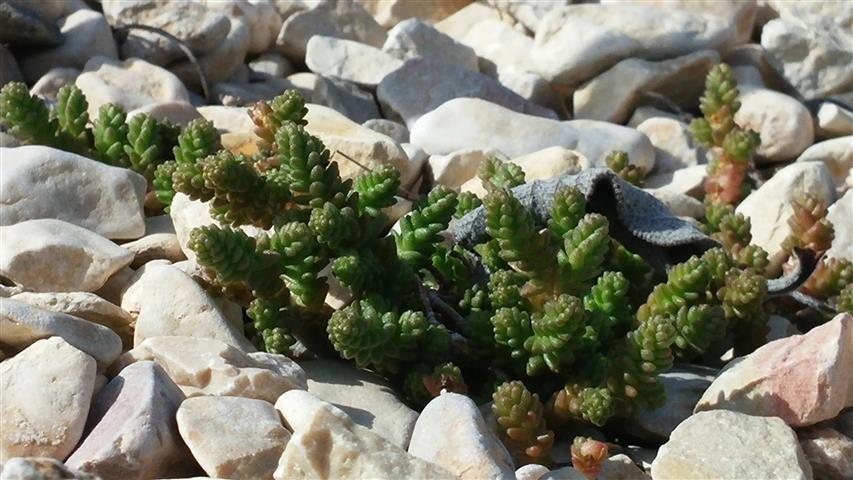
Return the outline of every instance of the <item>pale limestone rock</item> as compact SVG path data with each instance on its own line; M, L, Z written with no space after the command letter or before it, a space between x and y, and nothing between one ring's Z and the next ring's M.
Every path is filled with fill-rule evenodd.
M497 19L493 20L484 20L473 25L467 34L460 41L475 51L480 60L480 71L494 77L502 76L508 73L517 72L536 72L536 67L530 55L533 45L533 39L504 22Z
M377 48L354 41L325 36L315 35L307 43L305 61L310 70L317 74L352 82L360 86L374 89L385 76L402 65L402 61Z
M370 169L375 168L382 164L391 164L401 172L401 185L408 186L413 182L422 165L409 159L404 150L391 138L364 127L348 119L334 110L315 104L307 104L308 109L306 131L320 138L330 152L338 151L350 157L360 164ZM337 162L342 178L351 178L363 173L363 168L339 155L335 155L330 158Z
M194 471L195 465L177 430L175 414L184 396L159 365L153 362L139 362L125 369L102 390L93 402L87 426L91 429L87 436L66 462L68 466L106 478L138 479L155 478L175 478Z
M636 108L634 112L626 125L630 127L636 128L645 121L650 119L660 117L675 120L684 123L686 119L681 118L678 114L662 110L652 106L643 105Z
M421 0L417 1L403 0L360 0L361 4L371 13L379 24L389 29L411 18L422 19L431 23L442 20L469 4L472 0Z
M693 410L703 393L711 384L716 374L715 369L693 365L677 365L657 377L666 392L666 403L659 408L651 410L638 409L635 419L636 426L642 431L647 432L658 440L666 440L677 426L693 414Z
M696 199L685 194L666 189L649 189L648 192L671 210L674 215L681 217L688 217L696 219L703 219L705 215L705 207L703 203Z
M43 74L30 90L30 94L39 96L52 101L56 101L56 96L60 88L65 85L73 84L80 73L78 68L55 67Z
M577 470L572 467L564 467L559 469L551 471L546 474L539 479L541 480L583 480L587 478Z
M321 359L302 363L308 379L308 392L346 412L355 423L369 429L391 443L401 448L407 449L418 414L402 402L388 383L382 377L357 369L348 363Z
M52 337L60 337L74 347L97 360L98 371L103 371L121 354L122 342L118 335L106 327L69 315L38 308L14 299L4 299L0 304L0 343L6 350L21 351L41 339Z
M668 442L662 446L651 467L652 477L656 480L675 480L716 478L721 479L768 478L812 479L812 471L797 441L796 434L781 419L770 417L755 417L736 412L719 410L695 414L687 419L674 430Z
M120 305L121 301L121 295L135 275L135 271L129 267L124 267L109 278L102 287L93 293L115 305Z
M213 478L270 479L291 435L284 427L277 412L271 403L260 400L235 397L200 397L188 399L181 404L176 416L179 432L195 458L207 474Z
M472 27L484 20L495 19L507 21L507 23L513 24L514 22L503 15L494 7L480 2L474 2L462 8L441 21L435 23L434 27L441 32L460 42L465 37Z
M651 477L644 472L638 467L634 463L627 455L622 454L618 454L604 460L601 464L601 469L596 478L604 480L651 480ZM549 472L540 478L540 480L584 480L588 478L572 467L565 467L560 469Z
M712 50L703 50L691 54L668 60L656 62L634 58L630 58L622 61L583 85L573 93L574 114L576 118L610 121L614 123L623 123L628 120L637 104L643 99L642 92L648 92L662 95L685 109L696 105L704 87L704 80L708 72L720 59L718 53Z
M801 447L812 468L816 478L839 479L849 479L853 473L853 439L831 428L822 427L818 426L798 431Z
M436 465L426 462L411 455L363 427L355 424L344 412L304 391L294 390L282 395L274 405L294 433L283 454L274 475L275 480L286 480L306 478L354 479L365 478L398 478L443 479L458 478Z
M528 464L517 469L515 473L515 480L538 480L550 471L548 468L542 465L536 464Z
M702 147L694 142L686 123L668 118L660 117L653 117L639 124L636 129L647 136L655 148L655 167L652 174L663 174L673 172L684 168L706 163L706 152Z
M361 89L353 83L337 79L318 76L314 85L314 90L310 98L312 103L319 104L334 109L355 122L363 124L372 119L381 119L378 106L372 94Z
M411 129L411 142L420 146L433 155L445 155L457 150L494 148L513 158L554 146L558 146L577 151L589 159L593 166L603 166L606 154L613 150L622 150L628 152L631 163L651 170L654 166L654 149L646 136L633 129L604 122L586 120L560 121L522 114L493 103L478 98L457 98L448 101L420 118Z
M502 12L504 12L520 23L513 26L515 29L520 30L522 25L531 32L535 33L542 18L551 11L565 5L571 4L573 0L554 0L547 2L518 2L514 0L490 0L489 4Z
M526 100L519 95L505 87L493 78L467 69L425 58L415 58L407 61L400 67L384 77L377 88L377 99L386 117L397 120L401 120L410 128L422 116L434 110L449 100L465 97L477 98L491 102L517 112L549 118L556 118L554 112Z
M644 5L570 5L550 11L539 23L536 34L534 48L531 53L539 72L547 79L558 84L577 85L603 71L623 59L634 57L652 59L669 58L705 49L718 49L732 44L736 34L735 27L723 19L663 7L651 7Z
M826 253L827 257L845 258L853 263L853 220L853 190L848 190L839 200L828 207L827 219L831 222L834 228L834 237L831 248Z
M492 158L504 161L509 159L499 151L492 149L481 150L477 149L467 149L454 152L447 155L434 155L429 157L427 168L432 182L450 187L459 187L476 176L478 168L483 161Z
M853 135L823 141L810 146L797 158L796 162L803 162L818 161L823 162L832 174L835 182L836 189L841 192L853 186Z
M849 314L840 314L832 320L801 335L792 336L768 343L723 371L705 392L695 408L696 412L717 409L733 410L752 415L777 416L792 426L806 426L835 417L842 409L853 406L853 377L849 374L853 366L853 317Z
M135 362L149 360L157 362L188 397L203 396L231 396L257 399L273 402L283 393L289 390L307 388L306 375L300 366L285 356L258 352L248 354L221 341L207 338L167 336L149 338L121 356L110 369L113 374Z
M823 102L818 109L816 116L817 132L819 137L826 138L853 135L853 112L843 108L836 104L829 102Z
M525 99L542 106L549 108L558 113L559 118L568 118L569 116L563 101L558 94L545 79L538 74L533 72L510 71L499 74L498 79L502 84Z
M363 126L381 134L388 136L401 145L408 142L409 138L409 131L404 124L390 120L378 118L365 121L362 125Z
M757 158L766 162L776 162L794 159L814 142L814 129L811 114L805 106L793 97L761 87L757 87L739 82L740 94L738 98L742 106L735 115L735 122L743 128L753 130L759 133L761 142L756 152Z
M89 105L88 112L91 119L98 118L98 111L101 106L108 103L114 103L128 111L143 107L151 103L175 101L190 103L189 93L179 78L169 71L140 59L132 58L122 61L101 56L91 58L85 65L81 74L77 77L75 84L86 95Z
M167 120L179 125L183 128L192 120L202 116L195 107L189 103L182 101L167 101L165 102L154 102L128 112L127 117L128 120L141 113L146 113L158 121L162 122Z
M84 227L108 238L117 239L132 239L141 237L144 233L143 204L146 186L145 178L129 169L113 167L69 152L42 146L24 146L16 148L0 148L0 225L8 225L32 219L53 218Z
M214 50L198 58L198 63L204 72L209 83L213 84L226 81L239 70L245 68L244 60L251 43L251 26L244 17L238 17L230 16L230 28L226 37ZM200 90L200 81L194 65L187 60L183 60L170 66L170 70L182 80L188 87Z
M284 56L276 52L267 52L260 55L256 58L248 63L248 67L251 73L262 75L266 75L274 77L283 78L295 73L296 70L292 63Z
M508 161L521 167L524 173L526 182L531 182L537 180L544 180L565 174L575 174L591 166L591 162L581 153L558 146L553 146L514 158ZM462 192L471 192L482 198L487 192L482 182L478 177L474 176L464 183L460 188Z
M408 450L410 454L443 467L461 479L507 479L515 476L512 458L495 433L488 427L475 403L467 396L451 393L444 393L429 402L418 418Z
M765 49L771 64L807 99L826 97L834 94L850 92L853 88L853 48L850 41L850 30L851 14L848 9L837 17L847 19L848 24L844 26L835 24L833 16L810 16L784 17L772 20L762 27L761 44Z
M244 107L233 107L214 105L201 106L197 109L201 116L212 122L217 129L221 132L248 133L252 133L255 126L248 114L248 109Z
M295 13L284 20L282 27L276 40L276 49L284 54L293 61L300 62L305 58L307 44L312 36L321 35L357 41L369 45L380 48L385 40L386 32L373 18L367 10L359 3L349 0L324 0L314 4L310 9Z
M93 291L101 287L111 275L129 264L133 257L132 253L95 233L84 228L60 220L46 219L37 219L0 227L0 242L3 246L0 256L0 274L14 282L36 292Z
M182 336L217 339L247 352L255 351L254 346L232 325L219 307L191 277L171 265L159 265L149 264L139 272L122 295L121 308L137 316L134 338L134 346L138 346L148 337L169 336Z
M673 192L686 194L694 198L701 199L704 195L704 183L708 175L706 165L699 165L695 166L682 168L669 173L651 175L645 179L645 187L648 189L668 190Z
M249 31L249 40L247 53L253 55L262 54L273 47L282 25L283 19L275 6L269 2L262 2L246 0L206 0L205 3L208 9L222 11L232 18L238 17L247 23Z
M439 31L418 18L412 18L401 22L389 30L387 38L382 48L387 53L401 60L423 57L454 65L474 71L479 71L477 55L472 48Z
M793 214L793 200L806 192L829 206L836 198L833 178L828 168L821 162L802 162L791 164L780 170L758 189L749 194L736 209L736 213L741 213L751 220L752 243L762 247L772 256L778 252L784 239L792 232L787 222L788 218Z
M112 59L118 59L118 51L109 26L104 16L96 11L87 9L81 9L59 20L58 25L64 37L62 45L56 47L35 51L19 57L21 70L29 83L33 83L53 68L58 67L81 69L91 57L102 56Z
M44 480L63 479L86 480L99 480L99 478L67 467L62 462L52 458L46 457L18 457L8 460L3 466L2 472L0 472L0 480Z
M121 245L134 254L134 259L131 264L131 268L137 268L152 260L165 259L173 263L186 259L177 236L170 215L162 215L145 218L146 227L145 236L137 240Z
M299 72L287 76L287 80L291 82L296 90L300 92L305 98L311 98L318 77L316 74L309 72Z
M0 363L0 384L2 384L3 400L0 404L0 464L12 458L32 456L47 457L63 460L68 456L81 437L89 410L96 374L96 363L94 359L69 344L60 337L52 337L35 343L14 357Z

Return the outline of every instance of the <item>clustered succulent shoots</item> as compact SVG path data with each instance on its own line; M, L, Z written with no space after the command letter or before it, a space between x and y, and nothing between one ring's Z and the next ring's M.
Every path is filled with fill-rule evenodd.
M611 151L605 158L605 163L607 167L613 171L624 180L638 187L642 187L648 172L643 167L635 165L629 163L629 157L626 151Z
M705 185L706 201L712 204L719 203L737 205L752 189L748 177L754 155L761 139L755 131L741 129L733 119L740 107L737 84L733 70L726 64L722 63L713 67L707 75L704 95L700 99L700 108L704 117L695 119L689 126L694 140L711 150L712 157L708 169L709 177Z

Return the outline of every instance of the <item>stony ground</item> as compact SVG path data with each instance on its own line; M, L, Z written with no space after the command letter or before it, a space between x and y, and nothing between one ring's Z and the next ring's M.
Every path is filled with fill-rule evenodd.
M295 88L309 100L308 131L356 162L340 161L345 177L386 162L397 167L409 192L432 183L483 193L476 169L489 156L517 163L532 181L603 165L604 154L619 149L649 172L645 189L682 218L702 219L708 152L693 142L687 128L710 68L722 60L733 66L742 96L736 122L759 133L757 188L737 208L751 220L753 242L773 254L791 230L786 221L796 194L807 191L827 204L836 236L826 257L853 259L853 6L844 2L604 0L569 6L570 0L543 2L444 0L211 0L182 3L156 0L15 0L0 2L0 82L25 81L35 95L53 101L60 86L74 82L87 96L91 117L108 102L182 124L201 116L215 123L227 148L239 151L256 141L245 106ZM206 205L178 194L169 215L146 216L144 177L45 146L24 146L0 131L0 275L5 279L0 302L0 460L3 479L94 478L432 478L548 480L585 478L571 466L568 443L554 446L551 465L516 466L498 439L490 410L457 393L443 393L419 412L408 407L381 377L335 359L295 359L257 351L243 334L243 310L234 302L207 293L187 241L192 228L214 222ZM598 479L769 478L853 479L853 319L844 314L804 333L782 312L771 317L771 342L722 369L680 364L661 376L669 398L663 409L637 414L628 437L611 444ZM112 30L131 23L152 26L177 36L197 57L207 89L181 49L154 32ZM391 211L397 219L412 208L402 197ZM577 434L603 439L605 435L590 426ZM330 295L327 303L338 308L343 300Z

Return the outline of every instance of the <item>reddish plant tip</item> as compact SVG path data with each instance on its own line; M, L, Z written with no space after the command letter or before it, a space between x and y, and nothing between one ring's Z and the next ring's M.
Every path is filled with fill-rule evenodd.
M600 473L603 461L608 457L608 447L606 443L586 437L575 437L571 449L572 466L590 480L594 480Z

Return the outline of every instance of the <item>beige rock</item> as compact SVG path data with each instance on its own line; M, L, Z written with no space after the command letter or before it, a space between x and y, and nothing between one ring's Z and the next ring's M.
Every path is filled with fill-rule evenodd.
M667 443L662 446L651 467L651 475L656 480L706 479L710 478L725 479L767 478L812 479L812 471L797 441L796 434L781 419L770 417L756 417L725 410L717 410L693 415L677 427Z
M203 70L210 85L225 81L240 68L245 68L244 60L251 41L251 27L244 17L230 16L230 28L226 37L214 50L198 58L198 64ZM170 70L188 86L200 91L200 81L194 65L188 60L182 60L181 62L170 66Z
M308 113L305 118L307 122L306 130L321 139L330 152L338 151L350 157L360 164L370 169L375 168L382 164L391 164L401 172L401 183L404 187L412 184L422 165L416 162L411 162L403 149L391 138L364 127L348 119L339 113L329 108L314 104L308 104ZM351 178L361 174L364 170L358 165L339 155L333 155L332 159L338 162L341 175L345 178Z
M248 49L248 53L255 55L265 52L272 47L281 28L283 20L280 14L274 5L268 2L256 2L245 0L206 0L206 5L208 9L224 11L230 18L239 17L248 24L250 37Z
M823 162L796 162L781 169L769 180L758 189L749 194L736 209L736 213L741 213L751 220L752 243L765 249L771 256L780 250L782 241L792 232L787 220L793 212L793 200L804 193L808 193L829 206L835 199L835 185L830 171Z
M467 35L471 28L482 21L492 19L504 20L511 24L514 23L503 15L493 6L478 2L473 2L462 8L446 18L434 24L436 29L460 42Z
M248 63L248 67L250 72L261 75L266 75L281 78L287 77L295 73L295 68L291 62L284 56L276 52L267 52L260 55L256 58Z
M443 467L461 479L507 479L515 476L512 458L496 435L486 424L476 405L469 397L453 393L444 393L430 401L418 417L408 450L410 454Z
M703 203L696 199L685 194L665 189L651 189L647 191L670 209L674 215L681 217L688 217L698 219L703 219L705 215L705 207Z
M819 161L824 163L831 172L835 182L836 189L841 192L853 186L853 135L852 135L819 142L810 146L797 158L797 162Z
M306 98L311 98L318 78L316 74L309 72L299 72L287 76L287 80L293 84L295 89L301 93Z
M490 149L481 150L477 149L467 149L454 152L447 155L434 155L429 157L427 168L431 180L435 185L439 184L451 187L459 187L477 175L477 169L482 162L490 158L494 158L504 161L509 159L498 150Z
M112 59L105 57L93 57L86 63L82 73L78 76L75 83L86 96L89 103L88 113L91 119L97 118L99 109L103 104L114 103L121 106L128 111L143 107L151 103L174 101L189 102L189 94L180 79L167 70L139 59L132 58L122 61Z
M40 309L14 299L4 299L0 304L0 344L5 349L12 351L21 351L41 339L57 336L62 338L71 345L96 359L99 371L103 371L120 355L122 347L121 338L108 328L67 314Z
M310 478L348 479L371 478L391 478L448 479L457 478L439 467L414 457L365 428L355 424L344 412L304 391L294 390L281 395L275 406L294 433L283 454L274 475L275 480Z
M801 447L812 468L816 478L839 479L849 479L853 473L853 440L834 429L823 427L812 427L798 432Z
M259 400L235 397L200 397L188 399L181 404L176 416L179 431L193 455L207 474L213 478L270 479L291 435L283 426L277 412L271 403Z
M756 152L758 159L768 162L776 162L794 159L814 142L814 130L811 114L805 106L793 97L761 87L754 87L739 83L741 107L735 115L735 122L742 127L758 132L761 138L761 142Z
M389 29L410 18L422 19L431 23L442 20L469 4L472 0L423 0L414 2L405 0L361 0L360 2L374 17L378 23L387 29Z
M377 119L370 119L362 123L362 126L387 136L391 138L402 145L409 141L409 130L401 123L385 119L375 118Z
M683 168L706 163L706 152L702 147L694 142L686 123L669 118L661 117L653 117L639 124L636 129L647 136L655 148L655 166L653 174L663 174L676 171Z
M636 108L628 121L627 126L636 128L645 121L657 117L665 118L683 122L683 119L677 114L659 109L652 106L643 105Z
M853 190L848 190L841 198L830 206L827 214L827 218L832 224L834 228L834 236L831 247L826 253L827 257L845 258L853 263L853 224L850 220L853 216Z
M189 103L182 101L167 101L165 102L158 102L152 103L128 112L127 118L130 119L141 113L146 113L157 120L162 122L167 120L184 127L192 120L202 116L195 107Z
M0 227L0 242L3 246L0 256L0 274L32 291L43 292L80 291L94 291L101 287L111 275L131 262L133 255L105 238L84 228L60 220L40 219L29 220L8 226Z
M138 268L149 261L159 259L165 259L171 262L178 262L186 259L175 231L171 217L166 215L145 218L146 232L145 236L137 240L121 245L134 254L134 259L131 264L131 268Z
M480 71L491 76L497 77L512 72L536 72L536 67L530 55L533 45L533 39L504 22L497 19L487 19L474 24L463 38L461 42L474 50L480 59Z
M382 48L386 52L393 56L402 60L419 57L423 57L435 59L441 62L455 65L475 71L479 71L477 56L473 49L455 40L451 37L441 32L418 18L412 18L401 22L389 30L387 38Z
M642 99L642 92L649 92L662 95L679 105L686 108L696 105L703 89L704 79L711 67L720 61L719 56L714 50L703 50L682 57L656 62L634 58L630 58L622 61L577 89L573 94L574 112L576 118L604 120L616 123L624 123L629 119L635 107Z
M525 181L529 182L537 180L543 180L566 174L576 174L585 168L589 168L591 164L587 158L579 152L558 146L553 146L508 160L520 166L525 174ZM475 176L463 184L459 189L464 192L471 192L482 198L487 192L480 178Z
M5 463L0 474L0 480L19 480L23 479L34 480L70 479L79 480L97 480L99 478L67 467L62 462L52 458L46 457L17 457L9 460Z
M125 369L105 387L92 404L89 420L90 432L66 462L70 467L107 478L137 479L182 477L194 471L196 467L186 447L181 440L175 422L175 413L185 397L159 366L153 362L139 362Z
M825 102L820 105L816 116L818 136L822 138L829 138L849 135L853 134L853 112L830 102Z
M108 166L104 164L69 152L42 146L24 146L19 148L0 149L0 225L9 225L31 219L53 218L75 224L111 239L132 239L141 237L144 233L143 204L147 182L142 176L128 169Z
M258 352L249 354L218 340L206 338L167 336L161 336L147 339L120 357L110 370L114 374L134 362L152 360L159 364L188 397L211 395L216 396L231 396L258 399L273 402L283 393L289 390L307 388L306 375L300 366L285 356Z
M45 73L39 79L30 90L30 95L37 95L48 100L55 101L59 89L63 86L69 84L74 84L76 77L80 74L80 70L76 68L55 67Z
M146 338L162 336L182 336L217 339L247 352L255 351L254 346L231 324L218 306L192 278L171 265L149 265L139 271L138 276L128 287L122 296L121 307L132 314L138 312L134 336L134 346L139 346Z
M124 267L109 278L102 287L93 293L115 305L120 305L121 301L121 296L128 285L135 275L135 271L129 267Z
M248 114L248 109L245 107L231 107L215 105L202 106L197 109L201 116L212 122L217 129L221 132L252 133L254 129L254 125Z
M402 61L377 48L354 41L325 36L315 35L307 42L305 63L313 73L352 82L365 88L375 88L386 75L402 65Z
M511 90L527 100L550 109L557 112L559 118L570 118L563 101L559 95L543 77L537 73L527 72L510 71L499 75L498 80L504 85Z
M320 359L302 363L308 378L308 392L346 412L355 423L369 429L391 443L401 448L407 448L418 414L402 402L397 396L386 380L377 375L356 369L352 365L338 361Z
M651 175L645 179L645 187L649 189L669 190L673 192L686 194L692 197L701 199L704 195L704 183L707 177L707 165L697 165L699 166L687 167L668 173Z
M853 406L853 377L849 373L853 367L853 315L841 314L830 321L804 334L785 338L768 343L743 359L723 371L702 396L695 408L696 412L717 409L733 410L751 415L778 416L792 426L806 426L835 417L842 409Z
M550 471L548 468L542 465L536 464L528 464L517 469L515 473L515 480L538 480Z
M0 376L4 401L0 403L0 464L14 457L38 456L65 460L81 437L88 413L96 375L96 364L94 359L69 344L60 337L52 337L35 343L14 357L0 363Z

